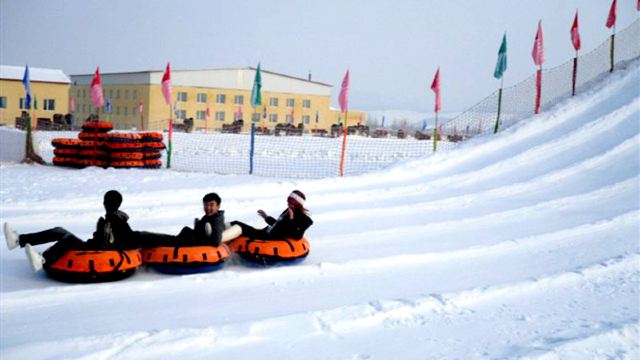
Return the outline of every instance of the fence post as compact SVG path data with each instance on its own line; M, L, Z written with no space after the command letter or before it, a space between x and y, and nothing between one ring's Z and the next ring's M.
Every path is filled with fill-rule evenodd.
M254 158L255 138L255 125L253 122L251 125L250 142L250 146L249 173L251 175L253 174L254 164Z
M610 58L611 63L610 68L610 72L613 72L614 70L614 60L615 38L615 34L614 32L611 36Z

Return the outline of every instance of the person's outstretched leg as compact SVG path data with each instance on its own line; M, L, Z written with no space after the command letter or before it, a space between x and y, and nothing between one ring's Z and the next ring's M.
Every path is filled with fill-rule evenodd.
M267 235L266 231L263 230L265 229L257 229L244 223L237 221L232 221L231 224L232 226L235 225L239 226L241 229L241 235L247 237L254 239L264 239Z
M26 244L37 245L51 242L66 241L71 241L74 243L83 243L83 241L65 229L61 227L57 227L50 229L39 232L19 235L19 239L18 243L23 248Z

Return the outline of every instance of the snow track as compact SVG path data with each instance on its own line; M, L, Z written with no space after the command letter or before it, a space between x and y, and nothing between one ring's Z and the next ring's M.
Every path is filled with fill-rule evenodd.
M255 209L279 212L289 191L297 187L306 193L315 224L307 233L313 250L305 262L297 266L256 269L234 262L219 272L186 276L166 276L144 269L131 279L111 284L65 285L31 273L21 252L0 247L2 300L0 306L3 359L89 358L94 359L214 358L345 359L504 358L556 359L577 358L638 358L640 263L640 67L637 61L584 94L489 138L472 140L451 152L397 165L384 172L348 178L304 181L158 171L84 169L79 171L2 163L2 221L9 221L22 233L59 225L88 238L100 213L101 192L114 187L125 194L123 209L129 213L133 228L174 233L201 213L199 199L209 190L220 193L228 220L237 219L258 225Z

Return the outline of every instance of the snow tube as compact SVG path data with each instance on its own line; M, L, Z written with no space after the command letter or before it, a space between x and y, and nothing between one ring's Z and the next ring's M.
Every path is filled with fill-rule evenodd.
M162 163L161 160L157 159L145 159L144 162L144 167L146 168L155 169L160 168L162 167Z
M106 147L112 152L139 151L144 147L144 143L132 142L107 142Z
M132 275L142 265L142 259L139 250L70 250L62 257L52 264L45 263L43 268L49 277L59 281L75 283L88 283L114 281L123 279Z
M143 157L144 160L149 160L160 159L162 156L160 152L161 151L151 151L147 152L143 152L144 156Z
M111 167L118 168L141 168L145 167L145 165L144 161L140 160L113 160L109 163Z
M304 237L298 240L292 239L265 240L257 239L253 239L241 236L232 241L232 250L243 259L253 264L262 265L288 265L298 263L304 260L308 254L310 249L308 241Z
M113 129L113 124L109 123L110 122L98 121L90 121L82 124L82 130L88 132L100 132L104 133L109 131Z
M141 138L141 136L137 134L129 133L110 133L108 134L109 142L121 143L122 142L126 143L139 142Z
M112 160L141 160L144 158L144 154L141 152L112 152L111 151L110 156Z
M143 249L142 250L143 263L162 273L175 274L187 274L207 272L213 271L222 268L226 260L231 257L231 251L227 245L223 244L217 247L211 246L187 246L177 247L165 246Z
M90 141L92 140L101 141L106 141L108 138L108 134L104 133L92 132L81 131L78 135L78 139Z
M164 136L160 133L154 132L143 132L139 134L143 142L162 142Z
M81 142L82 141L78 139L64 138L54 138L51 142L53 147L57 149L77 149Z

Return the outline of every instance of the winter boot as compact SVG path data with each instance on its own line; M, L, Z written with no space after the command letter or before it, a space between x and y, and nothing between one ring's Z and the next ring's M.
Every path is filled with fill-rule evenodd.
M37 272L42 269L44 261L44 260L43 256L34 249L30 244L26 244L25 247L25 252L29 261L30 264L34 272Z
M242 228L238 225L233 225L223 231L221 241L223 242L227 242L238 237L242 234Z
M14 248L18 247L19 243L19 237L17 233L8 223L9 222L5 222L4 227L4 231L5 237L9 250L13 250Z

